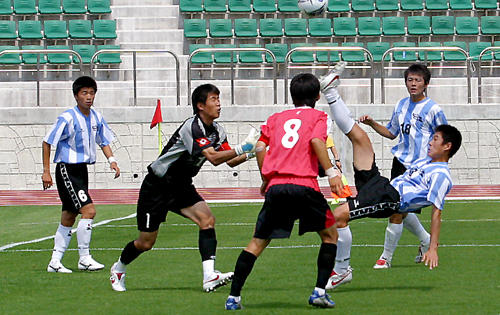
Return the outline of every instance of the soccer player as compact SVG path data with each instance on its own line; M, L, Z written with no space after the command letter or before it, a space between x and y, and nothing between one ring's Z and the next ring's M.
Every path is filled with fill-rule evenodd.
M340 83L339 76L346 64L342 63L321 79L321 89L327 99L333 118L341 130L345 133L352 143L353 147L353 162L355 175L355 183L358 193L355 198L348 198L348 202L336 208L334 212L339 234L337 245L338 247L336 264L328 283L327 289L334 288L341 284L349 282L352 278L352 270L349 266L352 235L348 225L349 221L365 217L379 218L388 217L395 213L406 213L416 211L427 206L432 206L431 219L431 233L429 249L422 257L422 261L432 269L438 266L438 242L440 230L441 216L445 197L452 187L452 182L448 164L449 159L457 152L461 145L461 134L455 127L448 125L438 125L428 147L427 156L412 163L406 172L391 181L381 176L375 163L375 156L371 142L366 133L353 120L350 112L344 103L336 88Z
M391 180L404 173L411 164L416 160L427 156L428 145L438 125L447 124L446 118L440 106L424 95L431 78L431 73L425 65L419 64L412 64L404 73L405 82L409 97L402 99L396 104L389 122L386 126L381 125L367 115L360 117L359 121L370 126L378 133L384 137L392 140L399 136L398 144L393 147L391 151L394 155L391 173ZM384 251L374 266L374 269L383 269L390 268L393 255L403 231L403 227L407 229L420 240L419 252L415 259L415 263L420 263L422 256L428 249L430 240L430 235L421 224L415 213L396 213L390 216L385 235Z
M228 145L225 129L214 121L220 116L221 108L219 96L220 92L218 88L211 84L205 84L197 87L192 94L192 100L194 115L183 122L170 139L158 158L148 166L148 173L144 179L140 190L137 208L137 222L140 233L138 238L128 243L123 250L119 259L111 268L111 286L116 291L125 291L125 275L126 267L140 255L152 248L156 241L160 224L166 220L167 213L171 211L189 219L199 226L199 251L201 255L204 276L203 283L203 289L207 292L213 291L217 288L226 284L233 276L232 272L222 273L214 269L217 243L215 228L215 218L207 204L195 189L192 179L197 174L204 163L208 160L215 166L225 162L232 167L244 162L251 157L259 135L255 128L244 141L233 149Z
M43 171L42 180L44 189L50 188L53 184L50 172L50 157L51 145L57 147L53 163L57 163L55 172L57 188L62 204L61 222L55 234L52 258L47 268L48 272L72 273L72 271L62 265L61 260L70 242L72 235L71 231L77 216L81 214L77 229L78 249L80 258L78 264L78 269L93 271L103 269L104 265L99 263L93 259L89 252L89 246L91 239L93 220L96 214L96 210L88 191L88 175L87 164L94 164L96 160L96 143L100 146L109 163L111 169L115 171L115 178L119 177L120 171L109 144L114 140L114 135L101 114L91 108L97 91L97 85L94 79L85 75L76 79L73 84L73 92L77 105L61 114L44 139L42 146L43 164Z
M322 241L317 260L318 270L316 284L308 304L323 308L332 308L335 304L326 293L325 288L335 261L337 232L334 218L326 200L320 191L317 179L318 173L318 160L325 170L332 190L342 188L339 172L333 167L328 156L325 141L327 137L327 113L314 109L316 101L320 98L320 87L318 79L311 74L299 74L291 80L290 91L295 108L271 115L261 127L261 136L256 147L256 154L262 178L261 194L265 195L265 201L257 220L254 236L248 245L241 253L236 263L235 272L230 294L225 305L226 310L234 310L241 309L241 290L257 259L273 239L289 238L294 225L294 221L299 220L299 235L309 232L317 232Z

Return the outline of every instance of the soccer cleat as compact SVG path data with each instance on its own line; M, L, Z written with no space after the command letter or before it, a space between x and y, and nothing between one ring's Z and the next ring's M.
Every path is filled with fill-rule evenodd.
M61 262L57 260L51 260L47 268L48 273L49 272L58 273L72 273L72 270L68 269L67 268L63 266Z
M78 269L80 270L97 271L102 269L106 266L104 265L99 263L93 259L91 255L90 255L82 259L80 259L78 263Z
M391 263L388 261L382 258L376 262L376 263L373 268L376 269L387 269L391 268Z
M428 244L424 245L420 245L418 254L415 258L415 263L421 263L422 261L423 255L428 251L430 244L429 242Z
M211 276L204 280L203 285L203 287L204 291L209 292L215 291L217 288L225 285L232 280L234 274L233 272L223 273L219 272L221 271L214 271Z
M323 92L328 89L331 88L335 88L339 86L340 84L340 76L343 71L344 71L346 64L346 62L341 61L336 64L334 68L333 68L327 73L323 76L319 78L320 84L320 90Z
M114 270L116 263L111 267L110 272L111 276L110 277L111 284L114 291L116 291L121 292L126 291L125 282L125 273L119 273Z
M321 295L315 290L314 290L309 298L309 304L317 307L324 308L331 308L335 307L335 303L330 299L330 295L327 294Z
M352 278L352 273L353 269L349 266L347 270L347 271L342 274L338 274L334 271L332 271L331 275L325 288L326 289L333 289L339 286L339 285L351 282Z
M230 297L227 298L225 305L225 310L238 310L243 308L241 304L241 299L238 301L235 300L237 299Z

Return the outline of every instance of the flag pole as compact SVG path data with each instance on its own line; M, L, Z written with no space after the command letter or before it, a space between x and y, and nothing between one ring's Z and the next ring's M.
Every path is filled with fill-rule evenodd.
M162 138L161 127L161 123L158 123L158 144L159 154L161 154L162 150Z

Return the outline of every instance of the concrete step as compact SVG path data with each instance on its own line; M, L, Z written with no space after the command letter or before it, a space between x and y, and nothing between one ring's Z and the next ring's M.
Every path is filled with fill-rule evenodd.
M184 38L184 31L177 29L163 29L161 30L117 30L117 33L120 43L131 42L154 42L158 43L161 42L165 43L169 43L173 42L182 43Z
M173 52L178 56L183 55L183 43L181 42L173 43L175 42L135 42L129 41L131 42L123 42L119 44L122 49L133 49L137 50L146 49L150 49L169 50Z
M142 6L143 5L150 6L155 6L168 5L179 4L179 0L127 0L114 0L112 1L112 5L111 7L113 8L117 6L134 6L138 4L140 2Z
M118 30L160 30L179 29L179 19L176 17L116 17L117 27Z
M123 6L112 6L113 16L120 17L175 17L179 17L179 6L177 5L127 5Z

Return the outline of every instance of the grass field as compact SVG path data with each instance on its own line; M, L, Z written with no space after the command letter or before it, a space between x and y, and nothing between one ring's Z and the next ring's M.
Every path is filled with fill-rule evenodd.
M295 230L291 239L274 241L259 259L242 292L244 314L386 314L500 314L500 207L497 201L448 202L444 211L439 250L440 261L439 268L431 270L413 261L417 251L417 240L405 230L393 260L393 268L386 270L373 270L372 266L381 254L387 220L360 220L352 222L353 246L351 264L354 269L354 281L329 292L337 305L333 310L314 309L308 305L307 300L315 283L319 238L315 233L298 237ZM223 305L230 289L224 287L213 293L203 293L201 264L197 247L198 229L191 222L176 215L170 215L161 229L155 250L143 254L127 268L127 292L113 292L109 283L109 268L118 257L124 245L138 235L134 219L117 220L94 227L91 252L96 260L105 264L107 268L98 272L77 272L76 234L63 260L65 266L74 270L74 274L54 274L46 272L53 245L53 239L16 246L0 251L0 314L142 314L225 314ZM211 206L217 218L218 252L216 268L224 272L233 270L237 257L252 235L260 204L215 204ZM43 238L54 234L60 217L60 206L0 207L0 246ZM135 206L99 206L96 222L124 217L135 212ZM430 209L425 209L420 217L425 227L429 228Z

